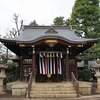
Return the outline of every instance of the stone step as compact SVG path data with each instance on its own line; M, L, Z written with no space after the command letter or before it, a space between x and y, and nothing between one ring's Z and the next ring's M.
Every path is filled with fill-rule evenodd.
M74 91L69 90L71 91L64 91L58 90L60 91L30 91L31 94L45 94L43 95L48 94L75 94L76 93L75 89Z
M46 95L42 94L33 94L35 95L31 94L31 98L54 98L52 97L57 98L57 97L62 98L76 98L77 96L77 94L44 94Z
M69 90L74 91L74 88L73 87L63 88L59 87L61 88L57 87L52 88L48 87L36 87L38 88L34 87L36 88L32 87L31 90L32 91L60 91L58 90L63 91L71 91Z
M31 98L73 98L77 97L76 91L75 91L73 86L71 82L67 82L69 83L42 83L32 84L32 87L30 93Z
M49 87L48 88L58 87L61 88L59 87L63 88L61 87L65 88L69 87L73 87L74 86L70 83L62 84L56 84L50 83L52 84L44 84L46 83L42 84L44 83L40 84L42 83L38 84L32 85L33 88L42 87L40 88L44 87L42 88L47 87L45 88Z

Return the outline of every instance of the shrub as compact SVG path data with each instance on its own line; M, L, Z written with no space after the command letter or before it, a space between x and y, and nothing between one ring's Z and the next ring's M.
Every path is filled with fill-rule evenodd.
M91 69L86 68L82 70L79 70L78 73L78 79L84 81L89 81L91 79L92 75L92 74L90 70Z

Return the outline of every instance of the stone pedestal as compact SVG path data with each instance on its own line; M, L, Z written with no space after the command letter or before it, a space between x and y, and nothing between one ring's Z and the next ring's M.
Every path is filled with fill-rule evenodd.
M1 62L0 63L0 94L4 94L5 93L3 87L3 80L6 76L5 73L5 69L8 67L6 66Z
M98 63L94 66L96 74L95 73L95 77L97 78L97 88L96 92L99 93L100 93L100 59L98 58L96 62Z
M100 72L98 72L98 74L97 72L95 76L97 79L97 88L96 92L99 93L100 93Z
M5 94L5 92L3 92L3 78L0 78L0 94Z

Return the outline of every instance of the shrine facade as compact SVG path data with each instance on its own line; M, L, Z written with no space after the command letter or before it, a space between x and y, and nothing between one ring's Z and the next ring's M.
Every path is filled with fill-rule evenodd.
M73 72L77 79L78 77L77 59L77 55L87 49L94 45L94 43L97 43L98 41L97 39L93 39L81 38L76 35L75 32L68 27L64 26L24 26L20 33L20 36L14 38L10 38L6 39L4 38L0 39L0 43L1 42L9 49L16 54L19 58L18 62L19 64L19 79L22 81L28 80L32 71L33 75L34 82L48 82L48 81L52 82L56 82L67 81L71 79L71 72Z

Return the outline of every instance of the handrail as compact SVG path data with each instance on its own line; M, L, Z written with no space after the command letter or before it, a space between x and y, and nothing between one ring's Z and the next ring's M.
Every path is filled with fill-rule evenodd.
M32 83L32 71L30 74L28 85L28 98L30 98L30 94Z
M77 97L79 97L79 83L76 78L73 72L71 72L72 82L77 94Z

